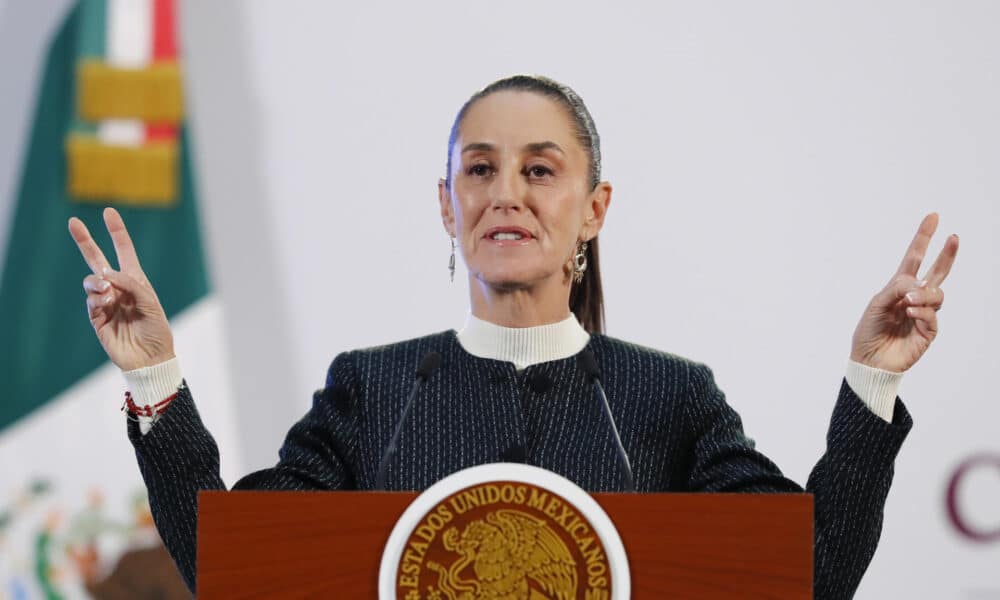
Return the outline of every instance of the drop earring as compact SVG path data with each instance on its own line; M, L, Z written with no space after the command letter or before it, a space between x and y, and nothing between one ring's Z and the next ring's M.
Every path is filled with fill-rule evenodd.
M573 258L573 281L576 283L581 283L587 268L587 260L586 253L588 246L587 241L581 241L578 245L576 253Z
M454 237L450 237L451 245L451 252L448 264L448 268L450 273L450 280L453 284L454 279L456 258L455 257L455 241Z

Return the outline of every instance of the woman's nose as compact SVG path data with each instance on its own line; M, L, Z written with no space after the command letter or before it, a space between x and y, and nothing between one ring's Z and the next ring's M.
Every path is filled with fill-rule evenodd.
M518 211L524 208L524 190L519 177L509 169L506 174L499 174L494 177L490 191L491 195L491 207L495 210L513 210Z

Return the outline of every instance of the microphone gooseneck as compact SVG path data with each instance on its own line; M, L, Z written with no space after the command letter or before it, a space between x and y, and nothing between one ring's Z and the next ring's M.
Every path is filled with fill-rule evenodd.
M601 372L593 352L587 347L578 356L578 364L591 380L601 400L601 406L611 429L616 446L618 458L624 474L626 491L636 492L633 474L630 462L620 437L608 400L601 382Z
M375 490L384 490L390 461L397 449L397 444L403 427L407 420L419 390L434 371L440 367L442 360L441 354L435 351L430 351L423 356L415 373L414 382L398 423L388 445L382 455L377 472Z

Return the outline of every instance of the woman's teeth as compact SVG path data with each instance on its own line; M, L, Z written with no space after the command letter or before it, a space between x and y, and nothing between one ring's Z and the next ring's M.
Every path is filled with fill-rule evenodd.
M507 232L498 232L493 234L492 239L497 241L508 240L519 240L524 237L519 233Z

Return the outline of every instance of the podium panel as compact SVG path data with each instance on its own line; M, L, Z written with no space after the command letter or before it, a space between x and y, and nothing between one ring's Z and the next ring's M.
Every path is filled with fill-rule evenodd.
M198 598L377 598L378 571L383 550L396 521L418 494L410 492L201 492L199 496L198 549ZM642 494L594 493L594 497L615 524L629 557L632 597L639 600L669 598L811 598L813 574L813 497L808 494Z

